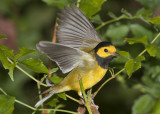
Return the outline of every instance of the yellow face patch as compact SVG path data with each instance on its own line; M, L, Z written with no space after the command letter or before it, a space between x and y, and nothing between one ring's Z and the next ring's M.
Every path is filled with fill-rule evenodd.
M112 45L108 46L107 46L99 48L97 52L97 55L103 58L105 58L109 56L113 53L116 52L116 48Z

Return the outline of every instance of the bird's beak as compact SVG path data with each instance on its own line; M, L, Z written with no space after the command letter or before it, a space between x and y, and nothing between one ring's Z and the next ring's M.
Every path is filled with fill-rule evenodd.
M110 54L113 56L119 56L121 55L116 52L115 52Z

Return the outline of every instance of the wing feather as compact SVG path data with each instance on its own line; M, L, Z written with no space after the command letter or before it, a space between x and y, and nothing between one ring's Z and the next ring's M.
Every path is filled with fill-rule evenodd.
M78 66L80 67L84 67L86 63L87 64L94 64L94 60L92 56L87 53L82 51L78 49L75 49L71 47L65 46L61 44L54 43L45 41L41 41L41 42L37 44L37 49L43 52L53 61L55 61L62 71L64 73L66 73L70 71L76 67ZM83 58L87 58L88 61L84 61L85 59Z
M82 11L73 4L72 3L71 8L65 7L65 9L61 11L61 13L59 15L57 31L56 36L57 34L57 39L60 44L71 46L71 47L76 48L82 49L87 47L88 48L91 50L101 41L98 35L93 26L90 22L82 12Z

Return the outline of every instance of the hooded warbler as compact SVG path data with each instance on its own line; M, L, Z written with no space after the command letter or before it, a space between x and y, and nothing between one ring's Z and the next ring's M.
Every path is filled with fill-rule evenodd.
M102 42L98 35L93 26L80 9L73 4L72 3L71 8L67 7L64 8L59 15L57 31L56 32L56 37L58 41L58 43L54 43L46 41L41 41L37 44L37 48L38 50L43 52L48 56L50 60L55 61L56 63L60 68L63 73L66 73L71 72L58 84L54 85L47 90L42 93L48 93L48 96L45 97L41 100L36 103L35 107L39 106L41 104L51 97L54 94L63 92L71 90L73 90L77 91L80 96L81 94L81 89L79 83L78 75L80 75L82 79L83 85L85 90L90 88L99 82L104 76L106 74L109 63L113 58L113 57L118 55L118 53L116 53L116 48L109 42Z

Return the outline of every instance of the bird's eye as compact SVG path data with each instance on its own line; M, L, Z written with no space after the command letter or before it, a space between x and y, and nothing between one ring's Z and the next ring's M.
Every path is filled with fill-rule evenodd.
M106 49L104 49L104 52L108 52L108 50Z

